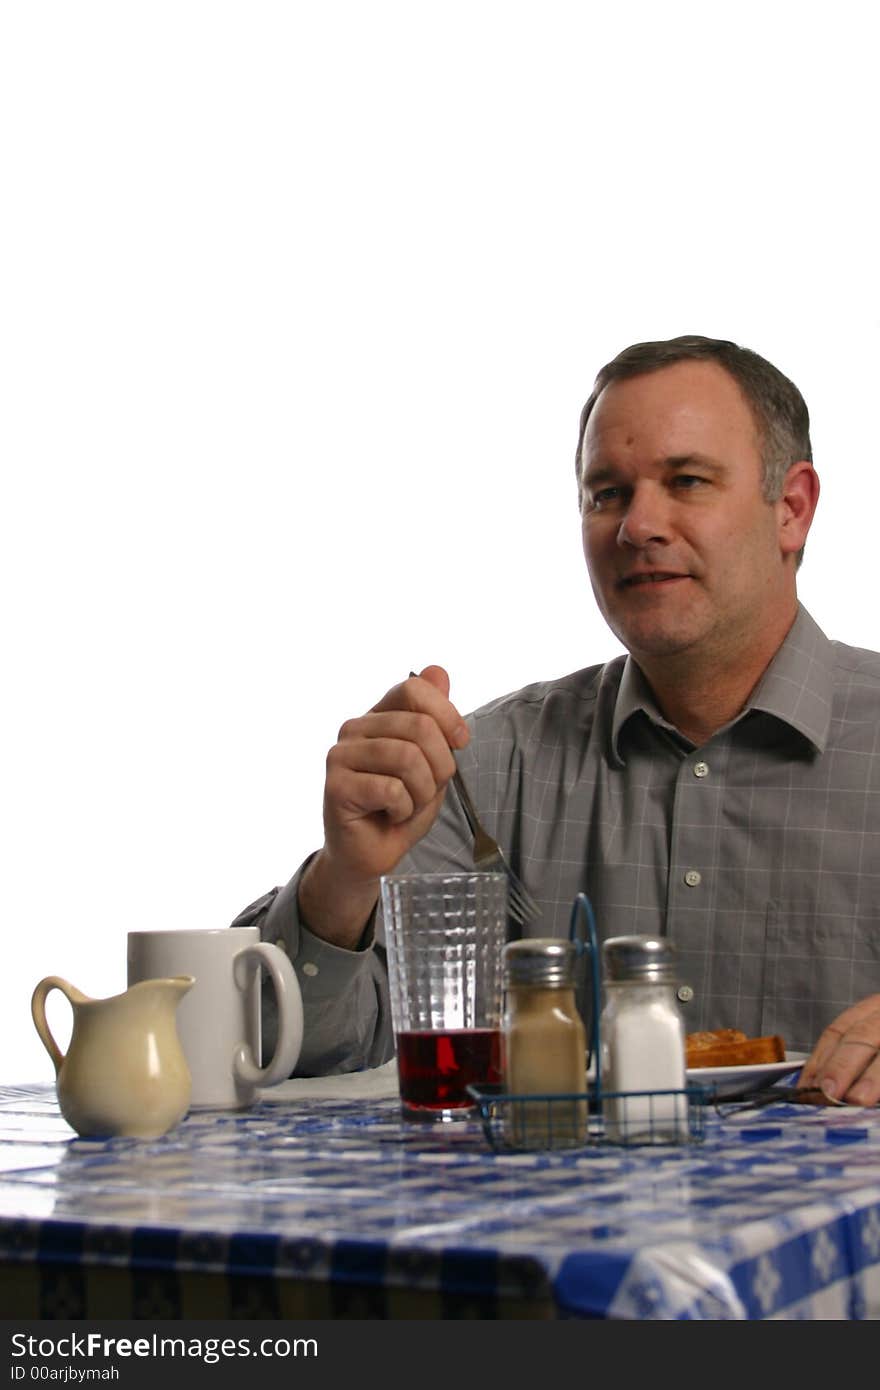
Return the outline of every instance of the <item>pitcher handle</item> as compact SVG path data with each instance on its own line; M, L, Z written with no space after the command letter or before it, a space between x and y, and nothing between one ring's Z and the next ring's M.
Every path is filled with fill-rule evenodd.
M299 1057L303 1038L303 1011L300 987L289 957L273 943L259 942L244 947L235 958L236 977L241 985L246 983L240 969L248 961L264 964L274 986L277 1004L278 1028L275 1052L269 1063L262 1068L258 1067L250 1047L245 1045L237 1053L234 1066L237 1079L247 1085L261 1087L272 1085L289 1077Z
M49 976L40 981L33 992L31 1003L32 1016L37 1032L53 1063L57 1075L65 1059L52 1034L46 1018L45 1007L48 995L54 989L58 989L65 995L72 1007L88 1001L88 997L63 978L54 976Z

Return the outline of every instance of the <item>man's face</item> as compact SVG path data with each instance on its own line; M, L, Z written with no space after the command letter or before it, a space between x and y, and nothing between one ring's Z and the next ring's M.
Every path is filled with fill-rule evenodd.
M649 670L652 660L680 654L726 658L764 643L767 633L784 632L794 615L794 566L779 547L779 505L764 500L759 439L754 419L734 379L715 362L685 361L605 387L591 413L582 450L582 520L584 549L594 594L606 621L625 647Z

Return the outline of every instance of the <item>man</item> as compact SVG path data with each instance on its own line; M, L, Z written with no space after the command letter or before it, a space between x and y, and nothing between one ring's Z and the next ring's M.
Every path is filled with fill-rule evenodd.
M469 867L470 837L455 797L445 794L457 757L480 812L543 911L531 935L565 935L573 896L582 889L591 897L601 935L666 932L677 946L687 1029L740 1027L750 1034L780 1032L791 1050L812 1050L802 1080L820 1084L829 1098L873 1105L880 1090L880 655L830 643L797 602L796 572L818 499L806 406L793 384L768 362L730 342L689 337L628 348L602 370L582 414L577 463L585 556L596 602L629 656L506 696L464 720L449 699L448 675L436 665L395 686L364 716L345 723L328 757L324 807L325 843L288 884L241 914L289 949L302 982L307 1019L302 1069L321 1072L375 1065L393 1053L378 892L380 875L401 866L421 871Z

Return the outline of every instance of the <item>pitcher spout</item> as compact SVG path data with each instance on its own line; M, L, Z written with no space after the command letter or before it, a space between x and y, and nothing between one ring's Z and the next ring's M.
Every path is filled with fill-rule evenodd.
M195 977L188 975L180 975L153 979L147 979L129 987L125 994L133 995L139 992L145 993L149 991L159 994L166 994L178 1001L195 985Z
M122 1007L137 1011L145 1008L149 1011L165 1010L174 1015L180 1001L194 985L195 977L188 975L172 976L144 980L130 987L123 993L105 1002L110 1003L119 1002Z

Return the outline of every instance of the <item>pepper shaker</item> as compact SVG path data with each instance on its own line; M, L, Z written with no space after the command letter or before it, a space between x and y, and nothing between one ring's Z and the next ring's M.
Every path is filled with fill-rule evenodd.
M514 1096L534 1095L547 1098L529 1103L518 1099L509 1102L510 1142L525 1148L562 1148L586 1144L587 1132L586 1032L575 1001L576 946L570 941L536 938L507 943L503 951L505 998L503 1021L503 1048L505 1089Z

